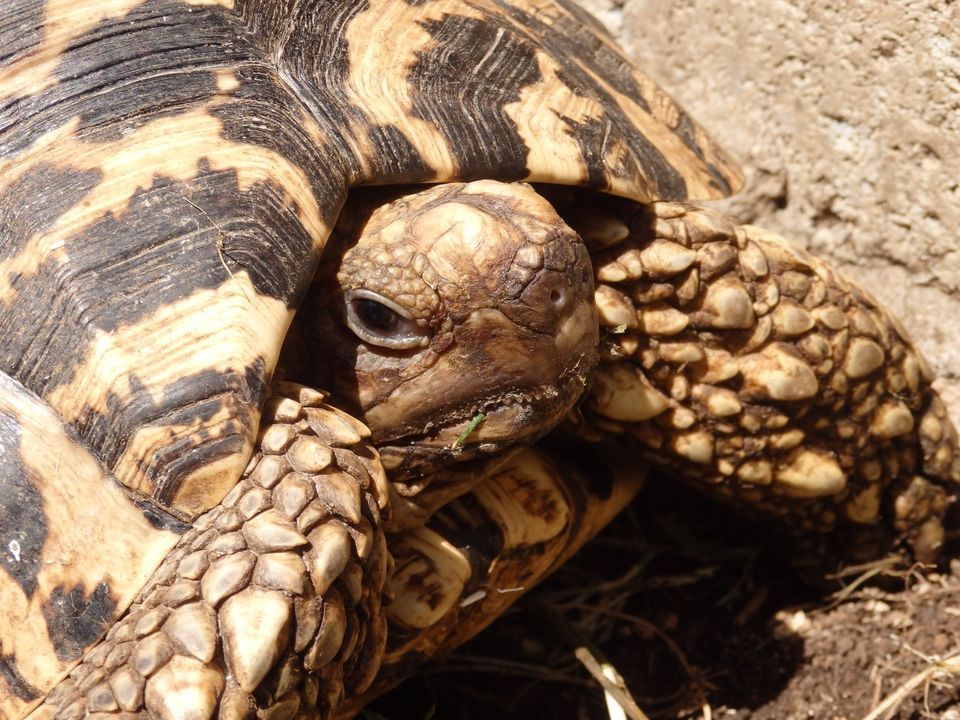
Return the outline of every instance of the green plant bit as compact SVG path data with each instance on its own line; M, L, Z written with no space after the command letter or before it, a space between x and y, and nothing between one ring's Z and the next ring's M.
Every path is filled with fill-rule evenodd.
M463 446L463 445L469 437L487 417L484 413L477 413L470 421L465 429L457 438L451 446L452 451Z

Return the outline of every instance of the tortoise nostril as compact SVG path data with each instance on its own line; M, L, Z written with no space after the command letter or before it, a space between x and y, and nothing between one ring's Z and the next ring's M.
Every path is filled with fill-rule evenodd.
M566 294L562 289L555 288L551 291L550 296L550 301L555 307L559 307L563 305L565 300Z

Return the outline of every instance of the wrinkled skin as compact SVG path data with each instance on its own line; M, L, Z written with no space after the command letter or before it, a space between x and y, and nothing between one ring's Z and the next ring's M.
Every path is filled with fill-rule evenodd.
M512 444L531 442L554 427L581 396L597 356L598 329L593 302L592 272L584 245L547 202L528 187L479 182L468 185L444 185L375 210L366 222L358 244L346 250L332 280L336 259L324 265L291 333L287 357L297 358L288 375L317 387L329 388L366 422L393 480L436 469L452 461L497 452ZM480 413L484 418L466 437L459 439Z

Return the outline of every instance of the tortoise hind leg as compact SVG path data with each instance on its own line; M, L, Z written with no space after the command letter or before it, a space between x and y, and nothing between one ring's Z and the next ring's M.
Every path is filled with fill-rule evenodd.
M87 713L118 711L165 720L250 717L270 707L272 717L292 718L302 710L324 718L344 697L364 690L378 668L387 633L380 603L389 562L379 518L388 494L377 454L363 444L366 427L323 403L323 394L291 383L277 383L264 413L258 450L238 484L220 504L200 517L162 564L133 606L35 713L39 717L81 718Z
M960 460L956 433L931 383L931 372L901 326L864 291L826 265L772 233L750 226L738 226L717 212L674 203L659 203L644 208L610 198L586 209L573 205L560 213L584 235L595 259L598 314L607 334L580 432L595 436L614 434L635 439L642 455L722 497L778 517L800 531L851 533L850 559L863 559L895 541L904 541L917 561L934 560L944 539L943 518L960 482Z

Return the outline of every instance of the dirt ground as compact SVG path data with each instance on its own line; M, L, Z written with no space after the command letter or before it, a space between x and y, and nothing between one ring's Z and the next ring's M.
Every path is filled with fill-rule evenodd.
M960 718L960 630L960 560L927 574L860 570L829 586L802 581L793 563L803 552L786 540L662 480L653 483L627 515L478 639L384 698L369 713L371 720L609 718L601 690L572 654L575 644L593 644L623 674L627 687L648 717L747 720L903 720ZM743 221L764 225L841 267L900 315L942 379L939 384L956 422L960 420L960 44L960 4L954 0L851 3L827 0L593 0L584 3L604 20L638 62L708 128L747 167L748 188L722 206Z

